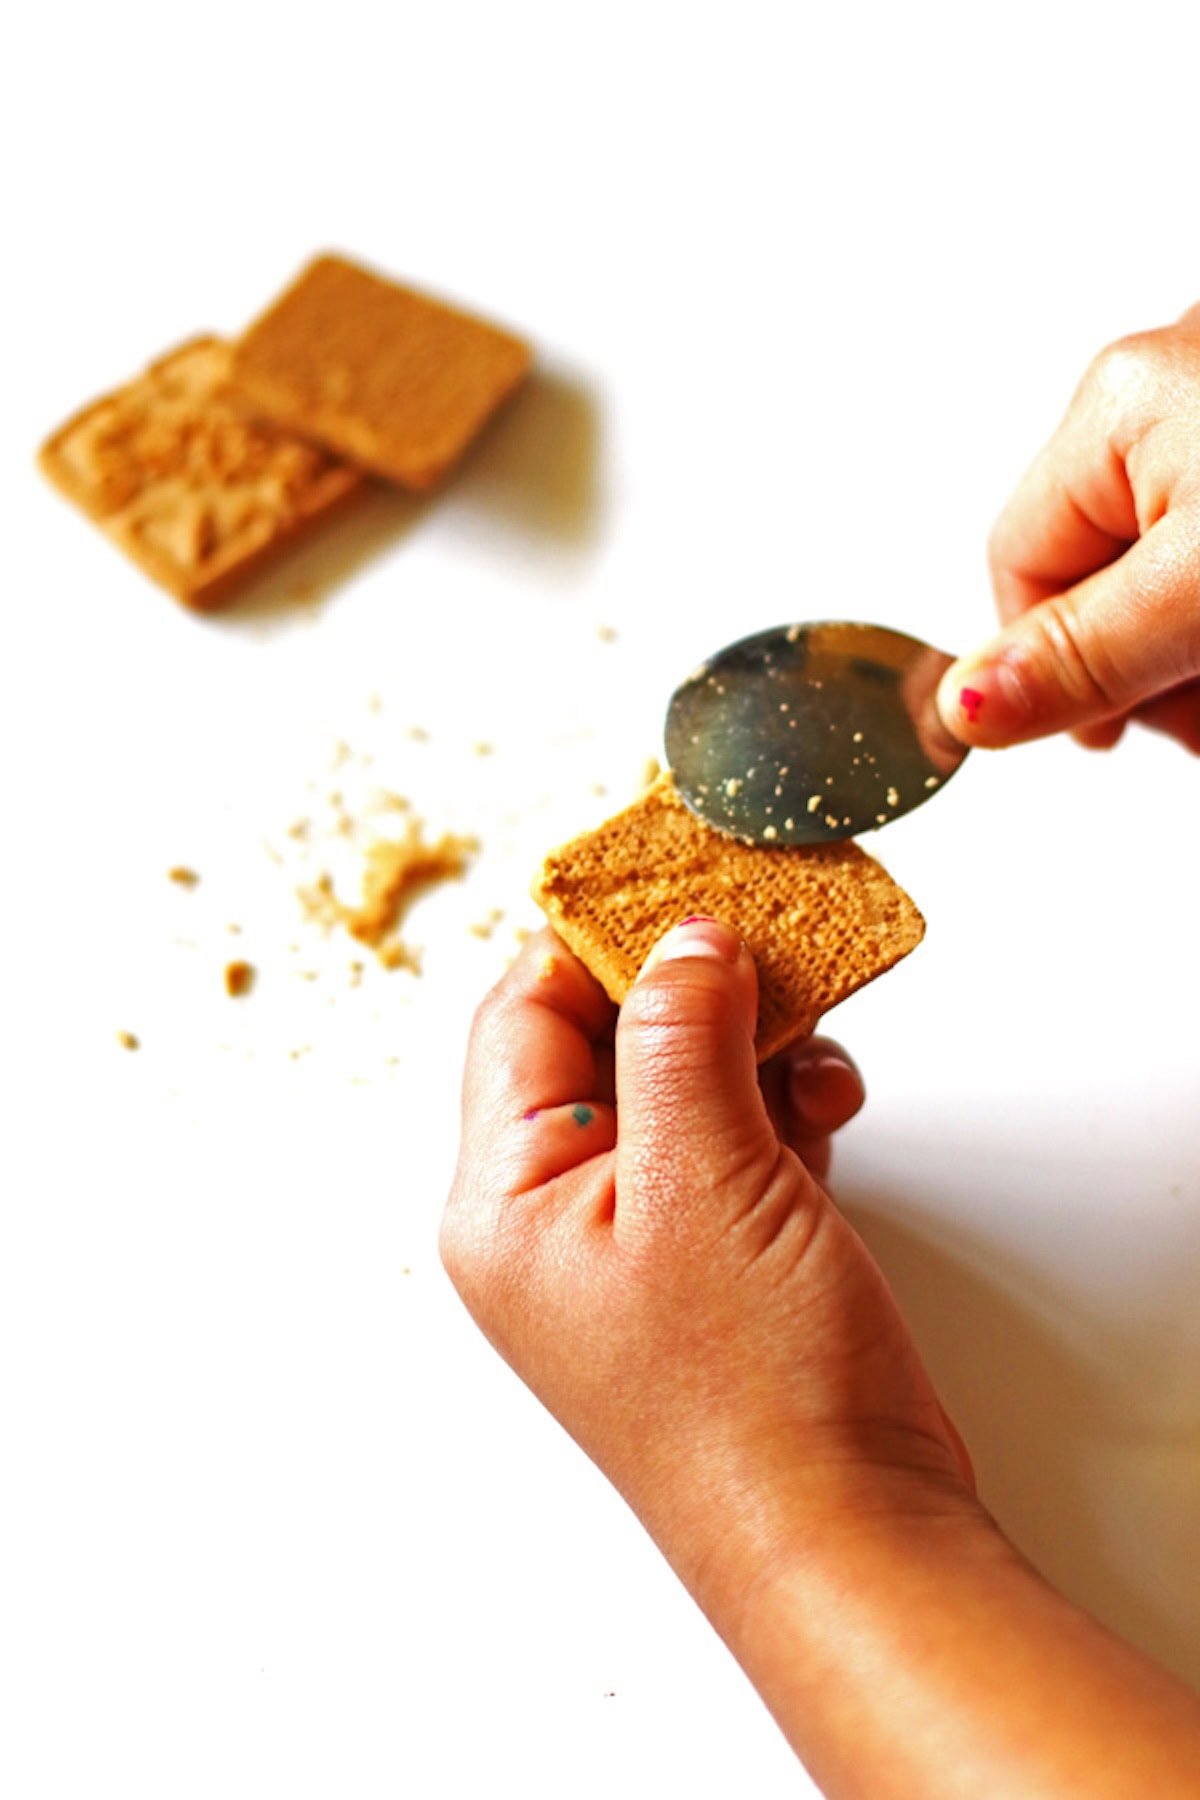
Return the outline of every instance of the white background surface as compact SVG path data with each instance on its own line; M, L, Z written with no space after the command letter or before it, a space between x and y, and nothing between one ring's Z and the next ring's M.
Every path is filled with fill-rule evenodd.
M797 1793L798 1770L748 1687L615 1496L476 1335L437 1266L435 1228L454 1159L459 1061L472 1006L510 956L540 852L632 795L673 683L717 643L791 616L873 616L962 649L989 630L985 529L1095 349L1200 297L1190 7L358 6L27 7L8 32L4 634L0 703L5 755L3 1247L0 1251L0 1643L4 1700L0 1785L12 1796L624 1794ZM1200 1251L1195 834L1200 768L1144 736L1106 759L1058 743L971 763L947 794L880 842L930 921L921 952L835 1017L872 1090L838 1157L839 1191L890 1273L1006 1527L1075 1596L1191 1679L1200 1679L1197 1255ZM34 446L73 408L197 329L239 330L316 248L339 247L527 331L545 372L445 495L421 508L381 494L220 620L195 620L151 587L35 475ZM291 821L379 782L485 846L466 883L431 894L410 920L425 972L347 974L353 951L301 919ZM236 953L261 971L249 1000L226 999L220 969ZM194 894L164 879L176 861L201 871ZM506 916L487 942L467 931L495 906Z

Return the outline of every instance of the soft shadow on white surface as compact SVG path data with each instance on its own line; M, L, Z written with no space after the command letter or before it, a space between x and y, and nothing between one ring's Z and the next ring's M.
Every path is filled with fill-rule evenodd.
M595 539L601 522L600 456L602 425L598 393L582 379L555 368L535 368L524 388L489 427L454 482L449 496L459 505L490 514L511 530L579 551Z
M598 465L601 429L599 404L594 391L583 380L552 369L536 369L526 384L491 423L462 466L438 492L426 495L408 494L384 482L372 482L336 515L273 564L218 615L222 622L259 624L291 613L320 609L344 584L399 546L442 506L503 531L507 538L580 552L588 547L597 533L600 514Z
M1200 1684L1200 1624L1195 1605L1195 1570L1200 1564L1200 1372L1194 1342L1195 1266L1188 1255L1156 1259L1153 1268L1131 1266L1129 1286L1113 1297L1063 1279L1063 1271L985 1235L978 1221L923 1212L913 1191L853 1182L836 1190L839 1202L882 1266L975 1461L982 1497L1015 1542L1055 1585L1187 1681ZM897 1171L919 1165L921 1151L881 1145ZM979 1147L960 1143L949 1153L969 1170ZM1150 1225L1154 1205L1147 1196L1129 1195ZM1012 1188L1019 1193L1027 1173L1014 1158ZM1003 1182L1002 1165L988 1177Z
M318 609L342 586L410 535L419 525L431 503L428 497L406 494L381 482L370 482L361 493L348 500L342 510L283 555L213 617L221 624L259 624L283 615Z

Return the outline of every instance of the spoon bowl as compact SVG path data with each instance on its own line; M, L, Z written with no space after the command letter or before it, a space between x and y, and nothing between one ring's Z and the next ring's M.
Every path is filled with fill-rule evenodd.
M717 830L751 843L777 847L828 843L880 828L925 802L954 774L968 752L943 726L934 703L938 682L954 659L917 639L884 627L845 621L792 624L757 633L719 650L679 686L668 705L664 746L677 790L691 811Z

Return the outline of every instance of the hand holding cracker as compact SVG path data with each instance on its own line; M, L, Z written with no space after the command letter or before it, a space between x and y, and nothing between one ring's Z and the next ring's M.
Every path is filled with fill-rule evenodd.
M804 1156L825 1167L829 1133L856 1111L863 1095L857 1072L836 1045L803 1046L759 1070L754 1044L758 984L753 959L735 932L713 919L679 924L656 947L620 1010L553 932L538 933L478 1012L466 1069L462 1155L443 1230L443 1256L469 1307L498 1348L622 1489L690 1579L706 1560L736 1494L753 1486L765 1521L801 1474L822 1490L829 1460L844 1458L864 1492L886 1492L897 1471L942 1492L969 1487L969 1467L866 1250L820 1189Z
M990 644L952 666L942 682L938 700L946 727L971 746L1002 747L1067 729L1092 749L1115 746L1132 717L1200 754L1200 309L1197 305L1175 325L1120 340L1094 359L1055 434L1029 470L995 526L990 545L992 581L1003 630Z
M1070 1605L1027 1566L976 1501L969 1458L944 1412L876 1264L772 1119L764 1093L775 1064L755 1065L756 967L737 934L711 918L676 926L648 957L621 1008L550 931L533 938L477 1015L467 1064L460 1160L442 1231L443 1260L473 1315L503 1355L623 1493L747 1672L829 1800L869 1795L1057 1794L1186 1796L1200 1758L1200 1706L1182 1687ZM862 1092L842 1053L829 1049L825 1094L800 1072L794 1076L819 1136L849 1116Z

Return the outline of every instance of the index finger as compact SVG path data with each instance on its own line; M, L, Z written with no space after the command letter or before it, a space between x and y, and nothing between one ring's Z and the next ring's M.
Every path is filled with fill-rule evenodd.
M1112 447L1100 409L1085 383L1056 432L1023 477L994 526L989 541L989 562L999 616L1005 625L1025 611L1116 560L1140 534L1125 465Z
M530 1113L595 1097L598 1078L596 1050L612 1035L617 1010L595 978L548 927L528 939L510 970L493 989L477 1012L469 1044L463 1091L464 1123L477 1116L508 1122Z

